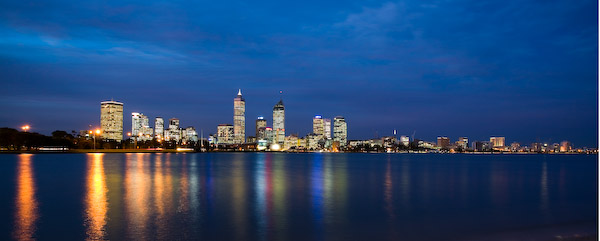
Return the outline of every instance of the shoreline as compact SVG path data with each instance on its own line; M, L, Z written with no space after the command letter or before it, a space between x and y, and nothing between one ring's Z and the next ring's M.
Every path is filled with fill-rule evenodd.
M295 152L281 151L204 151L204 152L192 150L162 149L163 150L149 149L73 149L72 150L62 151L41 151L37 150L31 151L14 151L0 150L0 154L65 154L98 153L349 153L372 154L456 154L479 155L596 155L599 153L543 153L521 152L463 152L459 153L441 152L421 152L417 151L395 152L332 152L310 151Z

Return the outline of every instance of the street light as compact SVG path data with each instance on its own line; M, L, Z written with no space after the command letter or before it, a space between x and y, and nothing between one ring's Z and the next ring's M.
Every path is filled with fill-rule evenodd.
M96 150L96 135L98 135L102 132L101 131L100 129L96 129L94 136L93 134L94 142L94 150ZM92 132L90 129L90 134L92 134Z
M29 125L25 125L20 128L25 132L27 132L30 128L30 126Z

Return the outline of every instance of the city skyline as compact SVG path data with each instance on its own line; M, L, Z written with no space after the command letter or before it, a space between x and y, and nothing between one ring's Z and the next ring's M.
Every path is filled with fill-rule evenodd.
M216 126L231 115L231 93L243 88L247 100L246 119L252 120L259 116L271 116L271 107L281 98L278 94L282 89L286 105L286 133L310 133L310 119L317 114L332 118L341 113L349 122L349 139L365 139L388 135L395 129L399 134L410 135L415 131L418 139L434 140L441 135L455 139L461 136L483 140L492 135L506 136L507 140L525 143L570 141L577 146L598 147L597 20L597 2L584 0L575 2L562 1L547 3L528 1L513 3L466 1L459 4L446 2L427 4L416 1L361 1L321 4L317 11L310 2L273 5L265 3L175 3L171 5L156 3L103 3L103 7L87 2L52 2L35 5L20 2L2 5L0 17L0 30L4 37L0 46L0 69L4 86L0 92L0 126L13 127L29 124L33 131L48 134L55 130L79 130L98 124L97 101L113 99L126 103L124 113L139 112L149 116L178 117L188 125L204 128ZM128 17L119 19L111 9ZM130 118L125 118L124 126L131 126Z

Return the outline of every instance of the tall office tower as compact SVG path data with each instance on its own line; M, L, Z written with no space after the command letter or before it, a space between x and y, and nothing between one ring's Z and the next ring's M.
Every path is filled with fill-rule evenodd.
M234 143L237 144L241 144L245 142L245 101L242 96L241 92L241 88L237 95L234 99Z
M161 140L161 138L164 138L164 121L162 117L156 117L155 119L155 123L154 136L157 140Z
M331 139L332 135L331 130L331 119L327 118L325 118L324 120L323 118L324 130L324 134L325 138L330 139Z
M217 134L217 143L220 144L233 144L234 138L234 128L235 127L230 124L220 124L218 125Z
M266 138L265 135L265 130L267 123L263 116L259 116L256 121L256 133L255 133L257 141L258 140L263 140Z
M282 146L284 145L285 139L285 108L281 98L280 101L274 106L273 111L273 126L274 142Z
M504 147L505 145L505 137L490 137L490 143L492 147Z
M110 100L112 101L105 101L101 102L101 132L102 138L106 140L110 140L121 141L123 138L123 103Z
M142 127L141 114L136 112L133 112L132 115L132 129L131 133L133 138L137 138L139 134Z
M340 116L336 116L334 119L333 124L333 140L339 142L339 145L343 147L344 146L346 146L347 142L347 124L344 117Z
M169 121L169 128L166 132L165 137L166 140L170 140L179 141L181 136L181 135L179 127L179 119L175 118L171 118Z
M324 136L325 132L324 131L324 122L321 115L316 115L313 119L313 133L320 136Z
M437 146L438 146L442 148L446 148L446 147L450 146L450 141L448 137L437 137Z

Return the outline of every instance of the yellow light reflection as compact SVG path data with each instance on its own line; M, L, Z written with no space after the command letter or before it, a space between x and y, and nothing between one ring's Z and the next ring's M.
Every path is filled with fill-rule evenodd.
M36 222L39 217L38 210L38 203L35 197L36 190L31 161L31 154L21 154L19 157L19 162L17 168L17 193L15 201L16 206L15 221L15 229L14 236L16 240L34 240L35 226Z
M107 221L107 212L108 208L107 195L107 190L103 164L103 153L95 153L93 154L88 154L87 192L85 200L86 208L85 215L86 233L87 237L86 240L104 240L106 235L105 228Z

